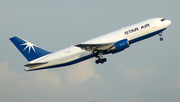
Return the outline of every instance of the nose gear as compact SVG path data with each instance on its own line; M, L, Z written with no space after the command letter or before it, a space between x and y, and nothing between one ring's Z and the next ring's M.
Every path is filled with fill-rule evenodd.
M160 34L159 32L160 40L161 41L163 41L162 31Z

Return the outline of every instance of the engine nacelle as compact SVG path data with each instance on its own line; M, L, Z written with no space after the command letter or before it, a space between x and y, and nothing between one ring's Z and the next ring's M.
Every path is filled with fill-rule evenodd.
M127 39L124 39L119 41L113 44L115 45L106 51L109 53L113 53L113 54L121 51L129 47L129 43Z

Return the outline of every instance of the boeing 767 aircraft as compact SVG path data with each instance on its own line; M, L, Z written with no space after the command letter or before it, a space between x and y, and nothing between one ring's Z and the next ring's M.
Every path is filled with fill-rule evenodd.
M141 40L151 37L155 35L159 35L161 41L163 40L162 33L171 23L171 21L163 18L153 18L135 24L107 34L98 37L73 46L67 48L56 52L50 52L43 49L23 39L16 36L10 38L11 41L24 56L28 61L29 63L25 65L25 71L39 70L44 69L59 67L71 65L85 60L94 57L98 58L95 62L96 64L100 63L102 64L108 60L102 56L108 54L114 54L119 52L122 51L127 48L132 44Z

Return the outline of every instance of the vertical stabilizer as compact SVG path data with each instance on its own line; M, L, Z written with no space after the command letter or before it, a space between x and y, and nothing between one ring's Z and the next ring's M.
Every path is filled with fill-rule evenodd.
M50 53L52 52L49 52L45 50L44 50L37 46L23 39L16 36L9 39L11 40L11 41L17 48L24 56L28 61L31 61L41 57Z

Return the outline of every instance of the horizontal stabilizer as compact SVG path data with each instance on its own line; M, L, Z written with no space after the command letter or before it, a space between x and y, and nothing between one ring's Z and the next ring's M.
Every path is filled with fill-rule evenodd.
M49 62L41 62L39 63L29 63L23 66L29 67L32 67L40 65L47 64Z

